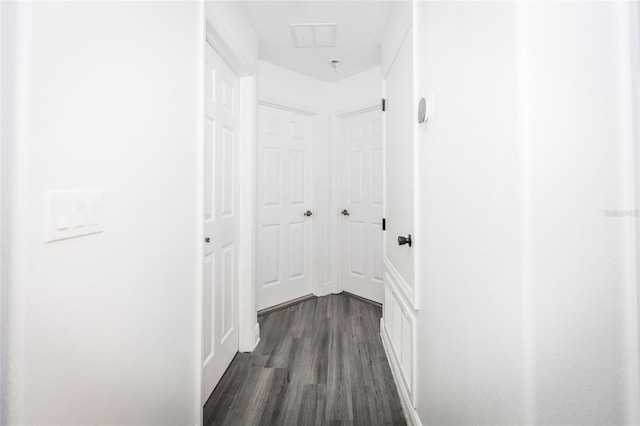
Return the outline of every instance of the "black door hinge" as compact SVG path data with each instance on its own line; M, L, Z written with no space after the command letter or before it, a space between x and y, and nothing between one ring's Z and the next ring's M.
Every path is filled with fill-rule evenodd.
M386 99L382 98L381 107L383 112L386 111Z
M386 219L384 218L382 218L382 230L385 231L386 229Z

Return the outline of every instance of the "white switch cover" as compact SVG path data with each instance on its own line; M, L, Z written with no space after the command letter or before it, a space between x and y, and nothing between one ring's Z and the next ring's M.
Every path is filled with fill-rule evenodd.
M103 212L103 191L93 190L89 191L49 191L46 195L46 242L50 242L102 232Z

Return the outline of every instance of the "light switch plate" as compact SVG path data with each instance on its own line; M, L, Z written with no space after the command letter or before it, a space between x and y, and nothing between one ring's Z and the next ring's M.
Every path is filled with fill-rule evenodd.
M97 190L69 191L56 190L46 192L46 237L45 242L50 242L102 232L103 212L103 191Z

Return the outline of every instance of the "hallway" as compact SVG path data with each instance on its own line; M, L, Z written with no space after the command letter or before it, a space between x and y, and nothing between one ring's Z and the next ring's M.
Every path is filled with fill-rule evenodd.
M48 1L0 1L0 426L41 425L85 426L322 425L640 425L640 1L522 1L330 0Z
M380 336L381 308L344 293L312 299L260 317L261 340L254 353L238 353L204 407L204 425L290 425L343 424L366 425L383 424L405 425L405 420Z

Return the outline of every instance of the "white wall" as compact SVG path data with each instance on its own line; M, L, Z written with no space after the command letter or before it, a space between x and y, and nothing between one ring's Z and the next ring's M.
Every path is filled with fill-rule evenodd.
M532 356L535 420L542 424L613 424L638 423L637 374L637 283L635 273L635 219L627 217L606 217L608 210L632 210L638 207L634 199L630 71L629 4L579 2L575 3L554 2L526 5L523 22L528 28L522 47L526 55L527 88L523 88L528 116L528 140L521 141L529 154L527 182L524 193L529 199L529 239L531 278L529 286L533 346Z
M638 424L638 325L635 235L636 219L606 216L606 210L637 209L633 194L633 150L630 90L629 3L569 3L417 2L416 24L418 32L418 98L433 90L436 110L431 122L418 132L419 230L424 237L419 253L420 307L417 318L418 354L417 409L423 424Z
M331 96L332 112L343 113L358 107L365 106L372 103L377 104L380 100L382 96L381 87L381 70L379 66L363 72L350 77L337 81L331 85Z
M418 87L415 102L430 89L435 97L435 115L428 128L420 127L418 131L418 221L420 228L420 250L418 254L420 310L417 317L417 409L423 424L522 424L522 362L520 212L519 148L517 144L515 10L514 3L476 3L420 2L417 7L416 26L417 33Z
M4 229L10 231L9 281L3 280L3 335L8 365L2 385L3 403L2 424L196 424L198 398L196 380L196 290L198 177L197 150L202 13L196 2L164 3L54 3L20 3L17 24L19 59L14 81L20 96L2 99L3 121L7 108L13 108L16 132L10 140L3 140L3 152L12 151L13 172L2 188L8 199L10 222ZM104 233L44 244L45 192L58 189L104 189Z
M326 82L289 70L263 61L259 61L258 84L258 93L259 99L269 98L283 101L303 107L320 111L326 110L330 101L330 91L331 83Z
M7 331L6 313L8 307L6 290L3 284L9 282L9 238L10 233L9 212L9 199L7 189L9 185L10 169L9 159L12 155L8 142L15 138L17 123L17 109L15 105L16 94L19 86L16 80L19 74L17 68L19 60L17 45L8 41L17 38L19 16L14 3L0 3L0 394L3 388L8 359L5 338ZM4 398L0 398L0 423L3 423Z
M239 1L227 1L209 0L205 2L205 12L207 20L214 30L219 34L220 38L225 40L229 45L231 54L235 55L235 61L242 64L246 73L251 74L257 72L258 66L258 56L259 48L258 37L249 20L246 16Z
M407 33L411 27L413 16L413 9L411 1L395 0L385 28L381 42L381 74L385 79L393 64Z

